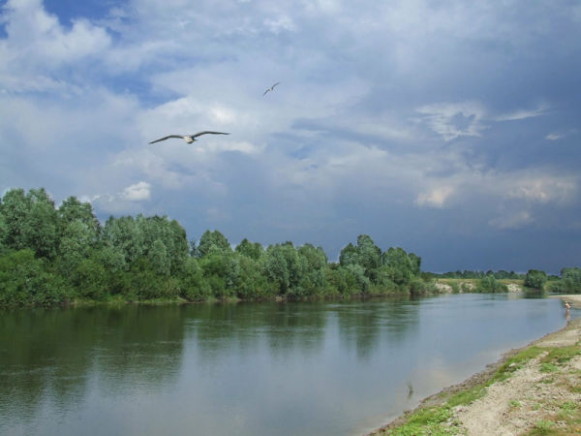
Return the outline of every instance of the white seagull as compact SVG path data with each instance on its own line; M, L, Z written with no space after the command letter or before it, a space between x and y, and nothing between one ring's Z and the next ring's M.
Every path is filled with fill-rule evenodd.
M207 134L213 134L228 135L229 133L213 131L202 131L197 133L189 135L169 135L155 140L150 142L149 144L153 144L159 142L172 138L177 138L185 140L189 144L195 142L197 137Z
M275 87L279 84L280 84L280 82L276 82L276 83L271 86L271 87L264 91L263 96L267 94L269 92L273 91Z

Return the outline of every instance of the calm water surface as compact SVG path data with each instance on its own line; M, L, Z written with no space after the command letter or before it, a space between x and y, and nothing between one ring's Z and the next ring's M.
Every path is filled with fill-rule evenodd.
M0 312L0 435L253 435L356 435L378 426L414 405L422 398L478 372L510 348L518 347L566 325L561 301L554 299L527 299L504 295L476 295L468 294L404 301L332 303L208 305L176 307L136 307Z

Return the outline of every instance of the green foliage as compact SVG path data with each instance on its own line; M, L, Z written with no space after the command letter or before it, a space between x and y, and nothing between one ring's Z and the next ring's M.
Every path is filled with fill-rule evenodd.
M34 253L30 248L11 252L0 257L0 306L21 306L25 305L48 306L65 303L69 300L71 293L70 289L63 278L50 272L46 267L46 263L41 259L36 258Z
M561 364L567 362L576 356L581 355L581 348L577 346L563 346L565 347L554 348L543 358L543 362L550 363Z
M440 274L432 273L428 273L431 277L436 278L444 278L467 279L480 279L488 275L493 275L496 279L500 280L505 279L514 279L519 280L524 278L524 275L511 271L500 270L498 271L486 271L488 272L481 271L465 270L461 271L457 270L459 271L448 272Z
M524 281L524 286L531 288L538 289L542 290L548 278L546 273L543 271L532 269L527 272Z
M506 292L508 291L508 287L504 284L499 281L492 275L487 275L481 279L477 287L477 292L491 293Z
M577 293L581 293L581 268L563 268L561 271L561 279L563 288L566 292Z
M44 189L31 189L26 195L22 189L15 189L7 192L4 196L0 208L4 223L5 243L8 248L18 250L31 248L38 257L54 258L57 252L58 236L58 217L53 202Z
M196 251L198 256L201 257L216 253L219 254L227 254L233 251L226 237L220 232L218 230L212 231L207 230L207 231L203 233Z
M547 420L538 420L535 424L532 430L527 435L536 436L549 435L554 434L553 431L555 424L554 422Z
M248 257L254 260L259 260L264 253L264 249L262 245L258 243L251 243L248 239L244 238L236 248L235 251L240 254L244 256Z
M391 247L383 255L383 263L387 268L390 279L397 284L400 285L409 283L413 277L419 276L420 270L421 259L413 254L409 254L399 247L395 248Z

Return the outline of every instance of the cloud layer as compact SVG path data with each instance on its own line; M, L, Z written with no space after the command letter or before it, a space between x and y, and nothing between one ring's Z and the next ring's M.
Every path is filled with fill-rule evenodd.
M298 244L309 242L323 246L331 258L359 234L368 234L383 248L401 246L422 256L426 270L540 268L554 272L579 260L581 248L569 242L580 238L579 143L581 48L581 7L565 0L545 4L514 0L497 4L470 4L459 0L386 2L331 0L290 2L206 0L192 5L181 0L88 1L73 5L55 0L7 0L0 13L0 189L45 187L58 202L71 195L91 200L100 217L136 213L169 215L184 224L192 240L208 229L219 229L235 244L245 237L266 244L290 240ZM169 134L187 134L206 129L230 132L230 136L204 136L192 145L176 139L148 146L150 140ZM274 82L282 82L272 92L262 95Z

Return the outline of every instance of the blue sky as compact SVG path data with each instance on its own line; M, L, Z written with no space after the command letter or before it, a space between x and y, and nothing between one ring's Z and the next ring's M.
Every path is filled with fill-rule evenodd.
M524 271L534 268L557 273L562 267L581 266L581 2L572 0L480 2L457 0L348 1L344 0L83 0L0 0L0 189L44 187L58 204L71 194L91 203L100 219L125 215L166 215L181 222L191 239L198 239L205 230L219 229L234 245L245 237L265 245L287 241L322 245L331 260L360 234L369 234L382 250L397 245L422 257L424 270L497 269ZM175 138L149 146L149 141L170 134L187 134L202 130L229 131L230 136L206 135L191 145ZM273 92L262 93L275 82L282 82Z

